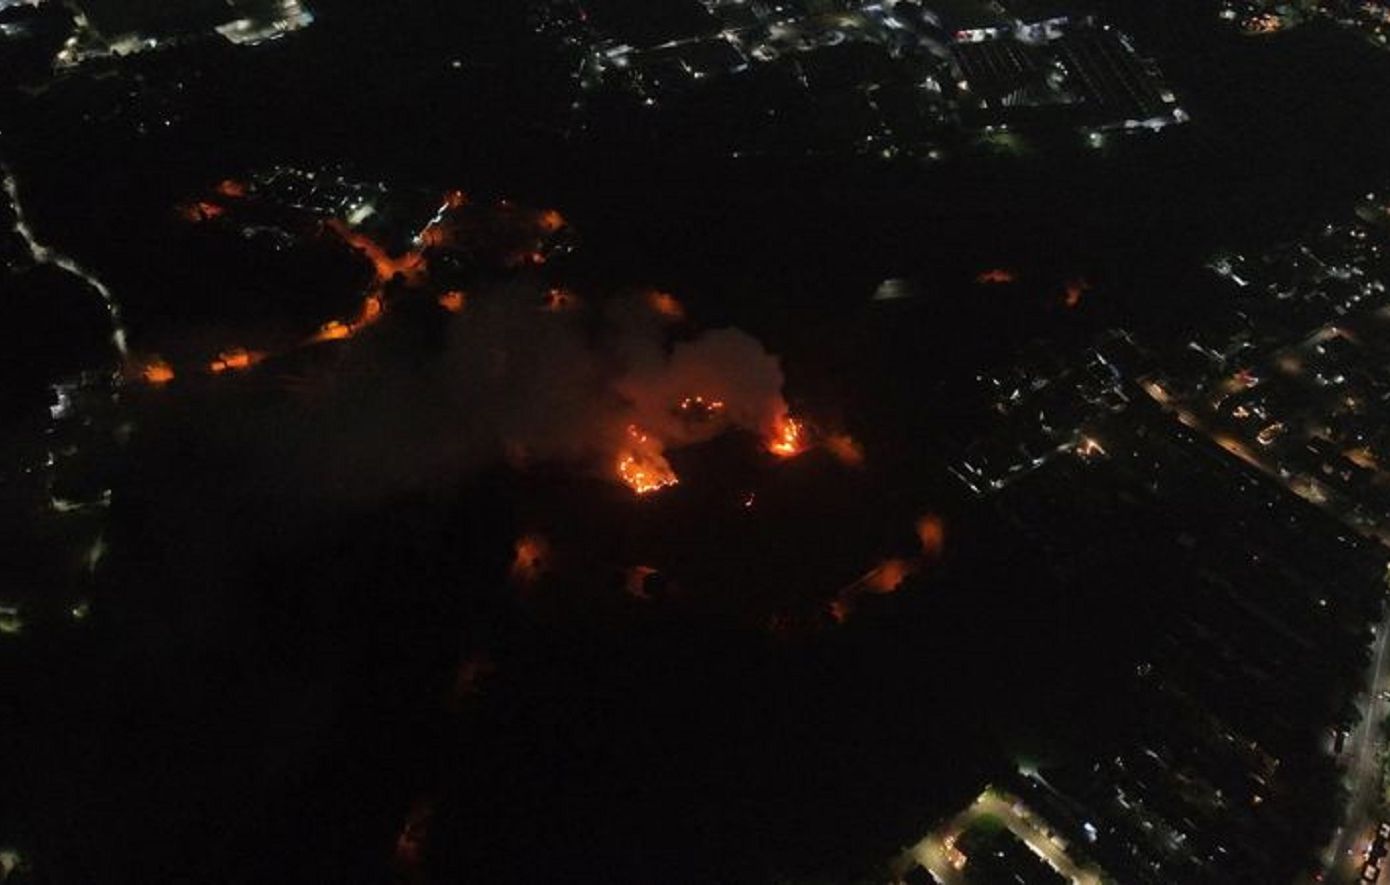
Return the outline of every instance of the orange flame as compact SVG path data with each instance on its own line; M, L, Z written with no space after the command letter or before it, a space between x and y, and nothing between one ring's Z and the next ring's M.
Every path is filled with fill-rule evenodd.
M832 434L824 439L825 448L837 459L842 463L848 466L855 467L863 466L865 458L862 446L848 434Z
M679 480L671 466L662 453L660 444L636 426L632 425L627 429L628 444L618 457L616 468L619 478L639 495L648 495L670 486L678 484Z
M686 314L683 305L676 297L668 293L660 291L653 291L648 296L648 303L652 310L659 315L674 322L678 322L685 319Z
M558 231L565 226L566 221L561 213L553 209L541 211L537 222L542 231L548 234L552 234Z
M398 274L402 275L408 284L414 285L422 281L426 269L424 255L418 251L410 251L399 257L392 257L378 244L368 236L352 230L343 222L337 219L330 219L326 225L350 246L362 252L372 263L378 283L385 283L391 280Z
M975 277L975 282L980 285L1000 285L1013 283L1017 281L1017 277L1016 273L1010 270L1002 268L996 268L983 271Z
M170 382L175 378L175 373L171 365L158 356L152 356L140 366L139 371L141 378L147 383L157 386L161 386Z
M245 184L234 179L229 178L219 182L215 189L218 194L224 197L232 199L237 199L244 198L247 193L247 188Z
M781 458L792 458L801 454L805 449L805 429L803 423L783 413L775 421L766 446L769 452Z
M385 309L380 295L375 292L365 297L361 306L357 317L352 324L354 332L364 327L372 325L380 319Z
M209 371L218 374L228 371L242 371L255 365L264 359L265 353L254 351L249 351L244 348L235 348L220 352L217 358L209 363Z
M908 576L915 572L915 566L906 559L886 559L863 577L860 582L863 588L869 592L880 594L889 594L897 591Z
M1068 281L1065 288L1064 302L1064 306L1068 308L1074 308L1078 306L1082 299L1083 294L1090 290L1090 284L1084 279L1079 278Z
M544 537L530 533L515 541L513 561L509 571L511 579L516 583L527 584L533 583L546 571L546 561L549 555L549 545Z
M346 339L352 336L352 330L350 326L338 320L331 320L323 324L311 340L317 342Z
M215 203L207 201L198 201L194 203L181 205L178 209L178 213L184 220L195 223L211 220L221 216L226 212L223 207Z
M923 555L930 557L939 557L944 549L945 535L944 522L940 517L934 514L928 514L920 518L916 524L916 531L920 542Z
M699 395L686 397L677 404L676 413L681 417L691 421L708 421L718 417L724 412L726 405L722 400L707 399Z
M467 300L467 294L459 290L451 290L438 296L437 302L444 310L455 314L460 313L464 310Z

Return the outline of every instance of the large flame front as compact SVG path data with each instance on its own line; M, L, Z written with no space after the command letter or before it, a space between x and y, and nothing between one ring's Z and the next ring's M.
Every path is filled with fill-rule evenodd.
M791 458L801 454L806 448L804 424L796 419L784 413L775 420L767 444L767 451L781 458Z
M661 451L661 444L635 425L629 425L625 446L619 454L616 467L619 477L637 494L646 495L677 484L679 479Z

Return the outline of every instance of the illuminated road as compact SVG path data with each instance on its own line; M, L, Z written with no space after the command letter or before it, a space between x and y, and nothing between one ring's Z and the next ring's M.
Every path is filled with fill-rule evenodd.
M1381 746L1380 724L1390 713L1390 705L1379 696L1390 688L1390 656L1386 653L1390 640L1390 615L1389 611L1376 630L1372 662L1367 674L1365 713L1343 747L1344 781L1349 793L1344 822L1323 856L1323 869L1329 882L1359 882L1365 853L1382 818L1379 797L1382 786L1378 757ZM1339 500L1332 500L1326 489L1310 479L1300 486L1296 478L1286 479L1265 463L1260 454L1230 435L1212 430L1192 411L1175 402L1155 384L1145 383L1144 387L1151 397L1186 425L1201 433L1231 454L1276 479L1292 492L1320 507L1358 532L1377 539L1390 548L1390 530L1383 526L1367 526L1349 518L1352 508ZM1390 881L1390 864L1386 864L1377 882ZM1326 339L1330 332L1322 329L1309 340L1315 342Z
M1057 873L1076 885L1101 885L1104 876L1096 869L1079 867L1044 831L1045 824L1015 798L988 788L971 806L908 850L904 859L909 867L914 863L927 869L936 881L945 885L963 885L966 881L963 871L965 858L954 847L956 839L974 821L985 816L997 818L1024 844Z
M18 193L18 183L10 167L0 162L0 181L11 205L15 217L14 230L24 241L34 261L39 264L50 264L78 277L92 287L102 299L111 322L112 330L111 340L118 354L123 358L128 356L125 331L122 325L119 306L113 294L102 281L84 269L72 258L45 245L37 240L27 222Z
M1332 881L1353 882L1359 879L1363 855L1373 836L1380 819L1377 799L1381 783L1378 759L1380 744L1379 725L1390 712L1390 704L1380 698L1380 693L1390 688L1390 655L1386 654L1390 641L1390 616L1378 626L1373 661L1369 674L1365 715L1352 733L1344 750L1347 761L1345 782L1350 792L1346 819L1324 861Z

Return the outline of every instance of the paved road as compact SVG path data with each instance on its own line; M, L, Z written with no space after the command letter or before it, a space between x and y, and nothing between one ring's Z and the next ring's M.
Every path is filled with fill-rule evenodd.
M1380 693L1390 687L1390 655L1386 652L1390 643L1390 616L1378 626L1373 660L1368 676L1368 695L1365 715L1352 733L1344 750L1347 766L1346 781L1350 792L1346 819L1324 861L1328 869L1330 881L1357 881L1360 873L1362 856L1379 822L1377 798L1380 791L1380 774L1377 756L1380 743L1380 724L1390 712L1390 705L1379 697Z
M927 836L907 852L909 858L927 869L936 880L944 885L962 885L966 882L962 869L964 857L954 849L955 840L974 820L987 815L999 819L1021 841L1053 869L1075 885L1101 885L1103 879L1099 871L1079 866L1054 842L1043 833L1045 823L1035 816L1015 797L991 789L986 790L971 806L940 828Z
M1390 688L1390 611L1378 626L1371 665L1367 673L1365 714L1350 736L1343 750L1343 760L1346 766L1344 781L1350 791L1344 822L1323 856L1324 875L1328 882L1359 883L1364 854L1380 821L1378 797L1381 787L1378 752L1381 745L1380 724L1390 712L1390 704L1380 699L1380 693ZM1205 435L1230 453L1284 483L1289 490L1319 506L1355 530L1373 537L1390 548L1390 529L1378 526L1371 530L1348 517L1351 510L1337 495L1333 501L1320 489L1302 488L1280 476L1278 471L1266 464L1263 455L1229 434L1213 431L1191 410L1173 401L1157 384L1147 383L1143 387L1151 397L1185 424ZM1390 881L1390 864L1386 864L1386 871L1379 879L1383 882ZM1325 328L1315 335L1313 341L1324 337Z

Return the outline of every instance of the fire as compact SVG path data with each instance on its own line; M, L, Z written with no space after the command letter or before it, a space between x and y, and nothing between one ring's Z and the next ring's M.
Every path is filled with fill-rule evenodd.
M1084 460L1090 460L1099 457L1104 457L1108 454L1100 442L1091 437L1085 436L1077 445L1075 451ZM1237 414L1236 417L1245 417Z
M323 324L311 340L317 342L346 339L352 335L352 328L339 320L331 320Z
M945 533L943 520L938 516L931 513L920 518L916 524L916 532L921 545L923 555L929 557L939 557L944 549Z
M250 351L243 348L234 348L222 352L209 365L209 371L218 374L228 371L241 371L249 368L264 359L265 353Z
M385 311L385 305L380 291L374 291L365 297L355 318L349 322L335 319L325 322L310 339L311 343L348 339L363 329L372 325L381 319Z
M184 220L196 223L211 220L221 216L226 212L223 207L215 203L207 201L197 201L197 202L180 206L178 210L179 214Z
M677 405L676 412L679 416L687 420L701 422L713 420L722 414L727 406L723 400L706 399L702 396L696 395L686 397Z
M244 198L247 194L247 188L245 184L234 179L225 179L217 185L215 189L218 194L224 197L232 199L237 199Z
M437 302L442 308L450 313L458 314L462 312L466 305L467 299L467 294L459 290L452 290L438 295Z
M912 557L896 557L884 559L864 574L840 589L828 605L828 613L837 623L844 623L854 611L858 598L865 594L885 595L897 592L909 577L924 569L929 561L940 556L944 550L945 532L943 519L935 514L926 514L917 520L915 527L920 546L920 554Z
M1074 308L1078 306L1082 299L1083 294L1090 290L1090 284L1084 279L1079 278L1068 281L1065 288L1064 305L1068 308Z
M638 565L627 570L625 582L625 590L627 594L635 598L645 600L650 599L650 595L646 589L646 583L648 578L659 573L657 569L648 566Z
M445 196L444 206L451 210L456 210L463 207L469 203L469 199L466 193L461 190L455 189L448 192Z
M832 434L824 439L825 448L837 459L842 463L848 466L855 467L863 466L865 458L862 446L848 434Z
M668 293L660 291L653 291L648 296L648 304L654 312L663 317L674 322L678 322L685 319L686 314L683 305L676 297Z
M679 480L668 461L661 452L661 445L635 425L630 425L627 432L628 441L627 446L618 456L616 469L620 479L639 495L648 495L670 486L678 484Z
M900 589L904 581L917 570L918 562L899 558L891 558L881 562L859 578L840 589L828 605L828 613L838 623L844 624L855 609L857 598L866 593L885 595L893 593Z
M548 234L552 234L558 231L565 226L566 221L561 213L555 210L551 209L540 213L537 222L542 231Z
M143 363L140 369L140 375L144 381L152 385L159 386L169 383L175 378L175 373L171 365L158 356L153 356Z
M365 297L357 317L352 324L353 332L373 324L381 318L384 308L381 296L376 292Z
M1010 284L1017 281L1017 277L1016 273L1010 270L1002 268L987 269L976 276L975 282L980 285L995 285Z
M781 458L792 458L801 454L805 449L805 428L801 421L783 413L775 420L770 437L767 442L767 451Z
M449 244L452 238L448 230L438 225L431 224L423 229L419 235L419 244L423 247L437 248Z
M527 584L533 583L545 572L549 553L549 545L544 537L529 533L515 541L513 561L509 571L511 579L516 583Z
M543 298L543 308L552 312L561 312L573 309L578 306L578 297L569 289L558 287L547 291Z
M878 594L889 594L897 591L908 576L912 574L915 569L914 565L907 560L894 558L886 560L867 573L860 582L864 590Z
M399 257L393 257L370 237L352 230L343 222L337 219L330 219L327 223L328 227L349 245L363 253L372 263L378 283L384 284L399 274L411 285L417 284L422 281L426 270L424 255L418 251L410 251Z

